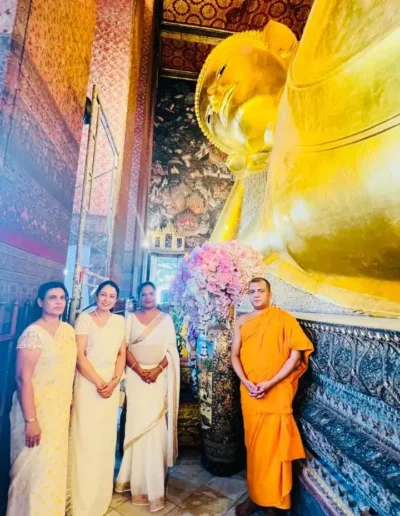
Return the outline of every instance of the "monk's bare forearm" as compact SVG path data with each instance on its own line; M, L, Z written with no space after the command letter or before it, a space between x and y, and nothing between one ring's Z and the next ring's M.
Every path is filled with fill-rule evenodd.
M233 335L231 351L231 360L232 366L237 375L242 383L248 382L248 380L245 373L240 359L241 345L241 330L240 332L241 317L236 321Z
M246 375L243 369L239 356L232 354L231 356L231 360L232 366L237 375L242 383L243 383L248 380L247 379Z
M290 375L290 374L298 368L301 363L302 356L300 351L293 350L289 358L275 376L268 381L268 382L272 388Z

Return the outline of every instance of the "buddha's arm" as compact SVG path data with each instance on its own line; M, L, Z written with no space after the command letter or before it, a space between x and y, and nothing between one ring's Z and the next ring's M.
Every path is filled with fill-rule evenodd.
M210 242L221 242L236 239L238 232L240 223L243 197L243 184L241 179L237 179L234 184L216 224L210 239Z

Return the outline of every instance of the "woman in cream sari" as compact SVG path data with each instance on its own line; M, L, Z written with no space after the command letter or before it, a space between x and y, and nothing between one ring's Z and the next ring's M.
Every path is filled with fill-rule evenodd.
M128 344L126 381L127 413L123 459L115 488L117 492L130 491L133 505L148 505L151 512L159 511L165 504L165 483L167 468L172 466L177 456L177 423L179 396L179 357L176 344L176 335L171 317L156 308L155 287L152 283L146 282L139 287L139 298L143 309L127 316L126 339Z
M59 282L49 282L39 287L38 304L42 310L41 316L22 333L17 345L17 378L18 390L14 395L11 413L11 479L7 512L7 516L65 516L68 445L68 432L76 358L75 334L73 328L60 320L66 306L67 294L65 286Z
M106 513L112 498L119 399L119 385L125 365L125 324L122 316L111 313L118 299L119 287L109 279L98 286L96 293L96 308L94 312L81 314L76 322L75 328L78 352L77 370L74 393L74 409L71 422L69 460L69 473L67 507L67 516L101 516Z

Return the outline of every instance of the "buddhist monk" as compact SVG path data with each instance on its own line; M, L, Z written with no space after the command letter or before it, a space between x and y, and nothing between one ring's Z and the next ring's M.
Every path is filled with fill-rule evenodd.
M300 435L292 414L292 404L297 388L299 378L307 368L309 356L313 350L313 345L303 332L295 318L285 311L275 306L270 306L271 296L270 283L263 278L253 278L249 285L249 297L254 310L238 318L235 329L232 346L232 365L241 382L241 397L247 453L247 478L249 498L236 508L236 515L247 516L262 508L266 514L273 515L284 513L291 507L290 494L292 486L292 460L306 458Z

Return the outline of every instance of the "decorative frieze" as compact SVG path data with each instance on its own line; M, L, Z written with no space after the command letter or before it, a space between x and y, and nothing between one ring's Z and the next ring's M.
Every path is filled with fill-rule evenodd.
M314 343L315 349L311 362L311 370L303 382L299 394L296 410L306 445L311 452L302 472L302 479L316 490L320 499L331 506L332 514L375 514L391 516L400 512L400 332L309 321L300 321L303 328Z

